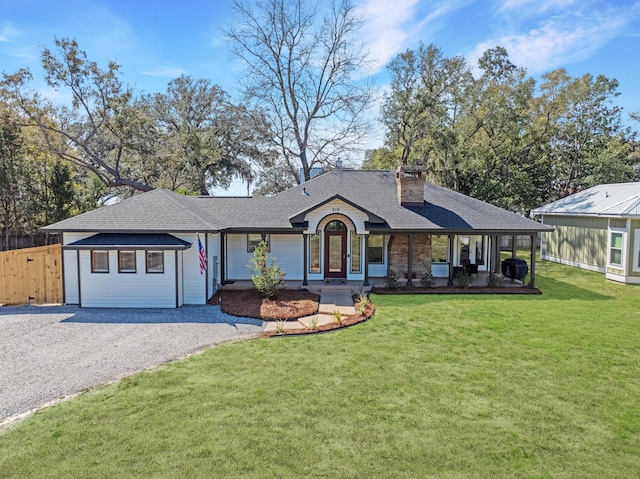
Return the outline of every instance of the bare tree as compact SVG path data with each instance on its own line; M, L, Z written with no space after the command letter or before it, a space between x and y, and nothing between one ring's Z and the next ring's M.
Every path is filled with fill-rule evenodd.
M290 170L295 170L301 165L306 180L310 179L310 170L315 165L328 163L358 146L369 126L364 114L372 101L373 88L370 82L354 79L366 68L368 61L361 48L356 48L354 38L362 24L349 0L334 0L319 19L319 5L309 5L306 0L267 0L250 3L244 0L235 0L234 7L239 20L224 31L231 43L233 55L244 62L247 70L241 81L242 89L247 98L265 111L273 130L273 139Z

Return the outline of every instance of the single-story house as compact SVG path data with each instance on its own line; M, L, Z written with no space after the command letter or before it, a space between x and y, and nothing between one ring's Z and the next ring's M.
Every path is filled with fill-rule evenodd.
M221 284L250 279L252 272L248 265L254 248L262 240L267 241L270 256L275 257L286 274L286 280L299 282L302 288L313 282L344 281L364 286L380 284L390 269L409 284L417 284L422 274L428 271L451 282L457 267L471 267L473 271L499 271L499 237L503 235L529 235L535 245L539 231L549 231L549 227L516 214L425 181L425 171L422 167L404 166L395 171L375 171L336 169L319 175L307 182L270 197L187 197L160 188L45 227L48 232L62 232L65 303L96 307L178 307L184 304L204 304ZM534 257L532 253L529 285L534 286Z
M541 241L541 258L552 261L604 273L607 279L625 283L640 283L640 183L620 183L599 185L571 195L546 205L531 212L541 217L543 223L553 227L555 231L543 233Z

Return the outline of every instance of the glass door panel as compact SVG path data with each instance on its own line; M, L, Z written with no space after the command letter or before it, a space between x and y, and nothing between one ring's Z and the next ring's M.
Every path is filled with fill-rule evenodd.
M343 238L340 234L339 236L329 235L329 273L341 273L342 271L343 257L342 253L343 245Z

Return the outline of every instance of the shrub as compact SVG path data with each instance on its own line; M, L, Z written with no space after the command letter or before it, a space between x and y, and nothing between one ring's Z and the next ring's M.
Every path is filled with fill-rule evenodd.
M285 323L283 320L280 320L276 322L276 332L280 333L278 334L283 334L286 330Z
M307 328L310 331L314 331L317 329L318 323L318 317L316 316L311 319Z
M435 285L435 279L433 276L431 271L427 271L421 276L420 280L421 286L424 288L433 288Z
M333 316L335 321L339 326L342 325L342 315L340 311L336 310L331 314Z
M496 273L490 273L487 280L487 286L495 288L496 287L502 287L504 283L504 277L502 274Z
M384 279L385 284L388 289L393 290L398 289L399 285L398 277L397 273L394 270L390 269L389 270L387 275Z
M472 276L467 272L463 271L453 279L453 282L454 286L461 289L465 289L470 285L473 280Z
M361 288L359 288L358 293L356 304L359 314L363 316L365 312L367 307L370 303L370 301L366 292Z
M263 297L269 298L273 298L276 292L284 283L284 278L286 274L279 266L275 258L272 258L269 264L267 264L267 245L265 241L261 241L255 248L253 257L250 261L250 265L254 273L251 278L255 288L260 292Z

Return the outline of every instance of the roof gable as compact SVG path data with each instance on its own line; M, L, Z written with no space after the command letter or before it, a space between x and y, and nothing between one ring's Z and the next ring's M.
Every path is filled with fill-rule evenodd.
M374 224L384 224L385 220L357 204L345 198L339 194L336 194L328 198L289 217L290 222L293 224L303 222L308 213L325 205L335 200L340 200L358 210L368 216L368 222Z

